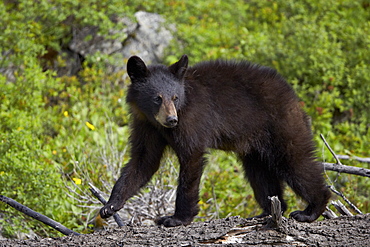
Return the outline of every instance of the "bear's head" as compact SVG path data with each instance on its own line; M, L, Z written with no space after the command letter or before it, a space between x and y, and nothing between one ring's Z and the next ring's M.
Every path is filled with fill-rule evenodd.
M188 57L184 54L179 61L168 67L163 65L158 65L146 66L142 59L136 56L130 57L127 64L127 72L131 80L131 84L127 96L127 101L131 106L133 113L140 117L144 117L151 121L157 122L161 125L167 128L174 128L178 123L178 118L177 111L184 105L185 101L184 76L188 65Z

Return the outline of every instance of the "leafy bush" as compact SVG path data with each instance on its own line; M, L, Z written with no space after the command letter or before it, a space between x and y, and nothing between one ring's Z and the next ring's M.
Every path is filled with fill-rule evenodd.
M1 100L0 111L0 154L1 158L0 163L1 194L17 200L38 211L61 222L68 222L69 226L78 227L78 221L73 219L74 213L78 213L78 209L72 213L73 204L60 189L64 185L57 165L52 158L52 152L48 143L52 133L49 132L48 125L56 120L51 118L50 111L45 111L42 93L43 89L49 88L50 84L57 82L49 75L42 72L39 68L25 69L22 76L17 77L17 81L13 83L7 83L3 76L0 81L1 90L0 95ZM5 219L1 219L4 233L10 236L21 230L27 230L30 226L36 231L41 232L45 230L44 226L23 216L1 204L0 209L7 211Z

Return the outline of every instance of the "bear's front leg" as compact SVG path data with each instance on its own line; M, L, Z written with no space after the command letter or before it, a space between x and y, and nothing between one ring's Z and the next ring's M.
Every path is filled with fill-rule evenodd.
M199 153L196 155L192 155L191 158L187 159L179 155L180 166L179 183L177 190L175 213L173 216L167 216L157 219L157 224L166 226L167 227L172 227L182 225L188 225L192 222L193 218L197 215L199 210L198 206L199 196L199 186L204 165L203 153Z
M107 218L111 216L122 208L127 200L138 192L140 188L147 184L147 183L159 167L160 159L149 162L144 162L140 159L132 158L125 166L122 170L122 174L115 184L111 193L109 200L105 206L100 210L100 214L102 218Z
M113 215L114 213L122 208L127 200L138 192L140 188L147 184L147 183L156 171L158 170L163 152L167 143L159 133L150 125L146 126L146 125L141 126L137 122L132 132L131 139L131 159L122 170L121 176L115 184L107 204L99 211L102 218L107 218Z

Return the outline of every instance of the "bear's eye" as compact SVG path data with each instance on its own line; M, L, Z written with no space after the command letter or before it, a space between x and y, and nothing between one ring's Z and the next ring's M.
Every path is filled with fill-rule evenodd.
M179 100L177 95L175 95L174 97L173 95L173 100L175 103L179 101L177 100Z
M162 102L162 98L159 94L159 96L154 97L154 103L160 105Z

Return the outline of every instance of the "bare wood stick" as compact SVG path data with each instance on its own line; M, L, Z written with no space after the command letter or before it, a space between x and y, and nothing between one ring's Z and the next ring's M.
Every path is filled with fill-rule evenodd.
M351 167L342 165L338 157L327 142L322 134L320 134L320 136L329 150L337 161L337 164L331 164L333 165L332 167L333 169L337 169L339 173L346 169L348 174L349 173L354 174L359 174L353 172L354 170L359 171L365 176L370 177L370 170L363 168L355 169L353 169L357 167ZM333 192L342 197L345 202L353 209L358 213L361 214L363 213L352 203L341 193L335 189L333 185L329 187ZM337 204L332 204L339 210L340 206L342 205L340 201L339 200ZM344 205L343 206L345 209Z
M356 156L352 155L354 156L344 155L338 155L336 156L340 159L347 160L352 160L350 159L365 163L370 163L370 158L364 158Z
M321 133L320 136L324 143L331 153L335 159L336 160L336 164L342 165L342 164L338 157L327 142L323 135Z
M353 215L339 200L337 201L332 201L332 203L337 210L343 215L348 216L353 216Z
M98 191L98 190L93 184L89 183L90 189L90 190L95 197L104 205L108 202L101 196L101 195ZM113 217L118 225L120 227L125 225L123 221L117 213L116 212L113 216Z
M271 217L267 219L266 225L262 228L267 229L274 229L285 232L286 230L283 224L282 225L283 221L282 216L283 213L281 209L281 203L277 196L271 196L273 197L268 197L271 203Z
M58 222L55 221L51 219L46 216L39 213L23 205L12 199L2 195L0 195L0 200L6 203L17 210L51 227L65 235L80 235L80 234L69 229Z
M327 170L335 171L341 173L345 173L357 175L361 176L370 177L370 169L363 168L343 165L338 164L328 163L323 162L322 164L324 165L324 169Z
M338 191L332 186L328 187L336 194L343 198L344 201L355 211L359 214L363 214L359 209L344 196L344 194Z
M326 211L325 211L321 214L327 219L331 219L339 217L328 207L326 207Z
M335 171L339 173L345 173L363 176L370 177L370 170L365 168L361 168L350 166L346 166L341 163L340 159L341 157L343 158L345 156L336 155L336 154L332 149L322 134L320 134L320 136L324 143L331 153L335 159L336 160L336 164L330 163L323 163L325 169ZM366 160L366 157L365 159L362 160ZM367 162L369 162L368 161L364 161ZM369 160L370 163L370 158Z
M273 222L275 223L278 228L281 226L282 222L282 216L281 203L277 196L274 196L270 198L271 202L271 213Z

